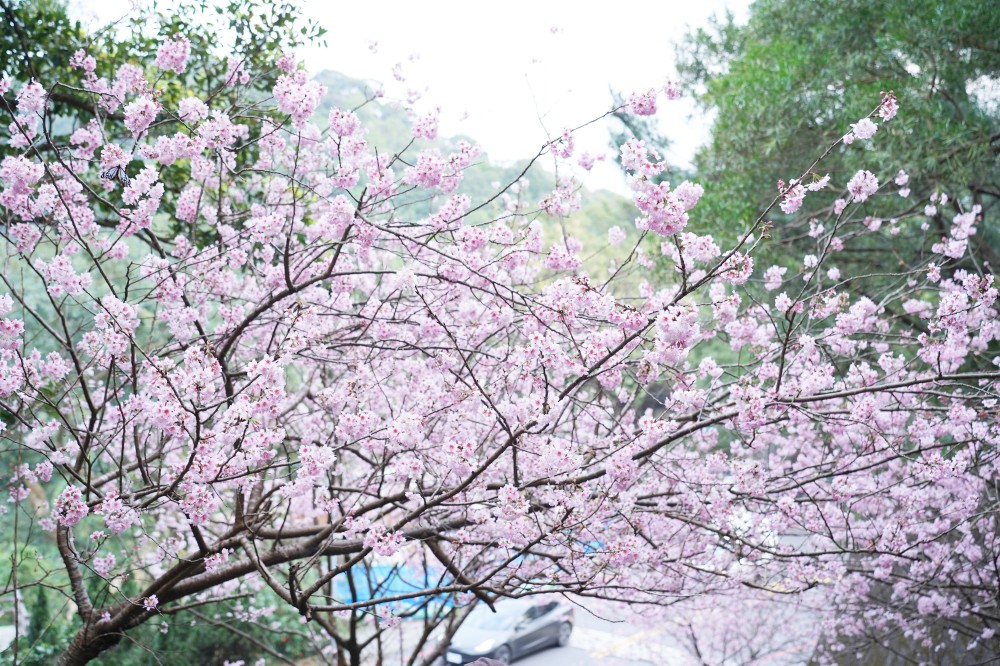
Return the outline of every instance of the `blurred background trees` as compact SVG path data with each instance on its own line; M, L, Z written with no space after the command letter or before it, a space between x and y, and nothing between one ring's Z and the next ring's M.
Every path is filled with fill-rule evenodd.
M829 172L835 185L842 186L857 169L866 168L884 180L904 167L914 188L906 201L898 197L893 187L873 211L888 218L925 205L934 192L948 193L952 203L931 216L931 237L945 235L948 221L961 207L982 204L985 219L976 249L996 267L1000 242L996 224L1000 179L997 158L1000 147L1000 15L994 2L978 0L890 0L876 4L855 0L821 0L804 4L783 0L760 0L751 6L747 24L737 24L731 15L716 19L707 27L692 32L676 51L681 80L715 119L710 142L695 155L693 170L706 189L701 218L720 239L727 240L763 211L778 191L765 186L795 178L824 149L845 133L844 119L865 117L883 91L893 91L902 111L888 130L879 133L865 150L841 147L823 163L821 177ZM809 196L805 207L820 213L838 196L837 187ZM895 241L887 238L864 249L871 254L901 251ZM779 240L790 240L802 230L793 228L782 235L780 211L773 211Z

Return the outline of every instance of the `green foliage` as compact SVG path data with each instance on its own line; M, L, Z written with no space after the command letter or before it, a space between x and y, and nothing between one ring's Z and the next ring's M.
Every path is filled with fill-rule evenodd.
M55 662L58 656L69 642L79 623L68 612L68 605L58 593L46 587L37 586L23 592L23 598L27 601L28 627L21 626L22 633L17 644L19 666L46 666ZM0 654L0 666L6 666L13 663L13 646Z
M710 143L696 156L695 167L707 190L696 214L721 239L730 241L766 208L776 194L775 182L795 178L826 148L849 130L849 124L873 111L885 91L893 91L899 99L900 116L881 127L869 146L840 147L817 168L818 175L831 174L834 188L808 196L805 209L813 211L829 205L857 169L868 168L885 184L902 167L910 173L913 195L905 202L892 191L868 204L870 213L890 217L922 204L933 191L946 192L966 206L978 202L991 209L1000 190L997 77L1000 66L1000 14L990 0L891 0L879 4L853 0L822 0L804 5L786 0L761 0L752 6L748 23L740 27L728 16L692 34L678 50L680 74L706 107L718 111ZM996 247L998 238L988 223L979 249ZM771 212L780 231L783 220L780 210ZM976 95L979 90L991 91L992 99Z
M630 201L616 194L605 191L587 192L583 198L581 210L573 214L561 225L569 235L581 242L584 248L581 253L584 263L584 268L598 279L604 279L607 275L610 260L614 257L621 261L624 247L620 246L612 251L608 245L607 230L613 226L620 226L630 235L626 244L633 243L639 234L634 228L633 221L636 215L635 209ZM622 293L634 293L637 281L630 276L614 286ZM547 227L546 239L554 242L558 238L555 232L559 227L554 224Z
M30 616L29 624L26 636L29 642L33 643L39 639L44 631L46 623L50 617L50 612L45 591L43 587L36 587L34 592L33 599L29 612Z
M0 69L17 76L26 73L49 84L68 78L70 56L80 48L97 59L96 75L111 78L122 64L151 63L151 56L165 39L181 34L191 42L191 53L184 74L165 74L158 87L166 90L160 100L168 108L174 108L179 100L193 92L231 95L237 92L223 89L228 57L237 57L253 74L250 89L269 94L277 75L274 61L282 53L307 43L321 43L326 31L316 23L302 19L299 8L291 2L272 3L261 0L198 1L169 4L169 9L158 3L131 13L119 22L93 34L88 34L79 23L68 19L65 2L58 0L0 0L0 8L9 27L0 34ZM85 94L62 91L52 97L57 112L72 115L77 111L90 109Z
M41 72L49 73L56 69L67 71L69 58L76 49L85 42L86 35L79 22L71 21L66 13L65 4L59 0L0 0L0 12L3 16L4 29L0 31L0 71L12 75L26 72L37 78Z
M243 660L252 665L258 658L265 657L268 663L277 663L269 654L268 649L287 658L300 658L313 653L314 649L298 628L298 616L284 610L258 621L241 621L235 618L234 608L222 603L199 608L197 612L188 612L157 618L128 632L128 639L92 662L96 666L158 666L164 664L197 664L201 666L220 666L227 661Z

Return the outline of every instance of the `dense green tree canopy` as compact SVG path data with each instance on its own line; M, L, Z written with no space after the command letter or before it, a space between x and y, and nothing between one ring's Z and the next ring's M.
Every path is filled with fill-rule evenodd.
M823 0L805 5L787 0L760 0L751 7L747 24L737 24L731 15L695 32L678 49L679 74L704 105L717 113L710 143L698 153L694 165L707 190L701 213L708 226L725 238L765 209L777 192L771 185L797 177L822 151L845 133L844 118L862 118L874 109L883 91L893 91L899 100L900 115L866 145L840 146L816 169L831 174L833 187L823 196L811 196L806 205L810 211L831 203L854 172L862 168L872 170L884 185L900 168L908 171L913 190L905 202L894 195L876 198L869 206L872 213L891 217L925 204L931 192L948 192L956 207L982 203L985 216L995 215L994 204L1000 188L997 154L1000 149L1000 90L996 81L1000 66L1000 15L993 1L890 0L879 4L854 0ZM996 246L995 226L988 222L979 240ZM944 225L957 210L942 208L938 225Z

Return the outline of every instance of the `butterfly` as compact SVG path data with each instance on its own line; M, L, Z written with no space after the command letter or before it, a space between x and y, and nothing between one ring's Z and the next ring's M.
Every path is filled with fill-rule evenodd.
M124 187L130 186L131 181L125 169L120 166L114 166L102 172L101 179L114 180L117 178Z

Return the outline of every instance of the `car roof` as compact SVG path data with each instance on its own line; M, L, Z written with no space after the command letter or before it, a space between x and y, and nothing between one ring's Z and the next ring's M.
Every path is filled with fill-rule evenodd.
M547 596L533 596L513 599L506 599L498 600L494 605L498 614L504 614L530 608L534 606L541 605L553 602L561 602L558 598ZM475 610L484 609L489 613L489 607L484 604L478 604Z

